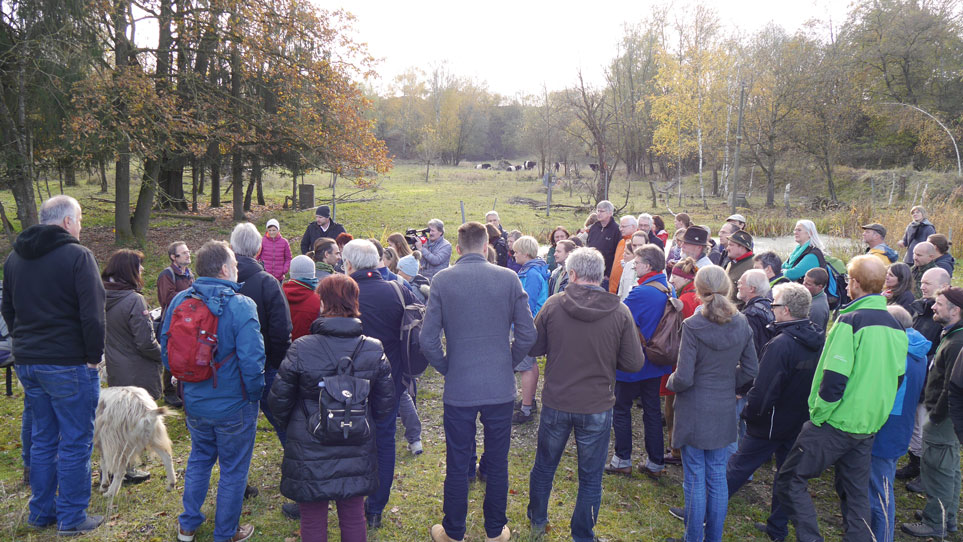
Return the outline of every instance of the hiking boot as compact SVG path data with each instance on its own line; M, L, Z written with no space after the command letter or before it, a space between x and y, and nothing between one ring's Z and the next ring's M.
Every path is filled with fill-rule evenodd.
M914 493L925 493L925 488L919 476L916 477L916 478L906 483L906 487L907 491Z
M419 439L418 441L407 444L407 448L412 455L421 455L423 452L423 447L422 443Z
M243 499L245 500L259 496L259 491L257 487L251 485L247 485L244 494Z
M382 513L366 513L365 516L366 518L367 528L371 530L381 528L382 524Z
M178 533L177 540L180 542L193 542L194 540L196 531L187 531L182 528L178 522Z
M520 425L532 422L534 419L534 405L531 413L526 415L522 410L518 410L513 413L512 420L512 425Z
M676 519L684 521L684 509L680 507L670 507L669 510L670 515Z
M251 538L254 533L254 527L251 525L240 525L235 534L228 542L242 542L247 540Z
M281 510L283 515L287 518L293 520L300 520L301 515L300 512L300 508L298 504L294 502L290 502L282 504Z
M909 461L905 466L900 468L895 471L895 478L902 480L910 480L920 476L920 457L912 453L908 453Z
M914 518L919 522L923 522L923 514L922 510L914 510ZM955 525L947 525L947 532L954 533L958 531L958 527Z
M85 534L99 527L104 522L104 516L100 515L88 515L84 521L77 525L68 529L62 529L58 530L58 536L73 536Z
M511 536L511 532L509 528L508 528L506 524L503 528L501 533L496 537L492 538L486 536L486 542L508 542Z
M905 533L915 537L924 538L932 538L941 539L946 537L947 532L938 527L933 527L921 522L915 523L901 523L901 530Z
M141 483L150 479L150 473L145 471L140 470L135 468L129 468L126 472L124 478L124 484L137 484Z
M441 524L436 524L431 527L430 532L430 537L433 542L460 542L464 539L454 539L448 536L446 532Z
M631 465L624 467L616 467L609 462L604 468L604 473L609 474L627 476L631 476L633 468Z

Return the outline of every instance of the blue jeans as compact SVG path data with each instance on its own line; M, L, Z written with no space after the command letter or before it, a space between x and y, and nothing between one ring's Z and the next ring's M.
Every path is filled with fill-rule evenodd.
M591 542L595 540L594 530L601 502L603 472L606 460L612 422L612 410L594 414L580 414L564 412L543 406L540 416L536 456L530 476L530 501L528 507L528 516L534 528L543 530L548 522L547 510L555 473L566 446L570 434L574 430L577 449L579 486L571 522L571 535L575 542Z
M755 471L775 454L777 470L782 465L793 445L794 440L769 440L757 438L747 434L743 436L738 445L738 451L729 457L726 468L728 494L730 498L750 479ZM774 540L782 540L788 538L788 512L778 499L773 491L771 503L771 511L766 523L767 527L766 533Z
M418 412L412 397L406 389L402 394L399 404L399 415L405 430L405 438L409 444L416 442L421 440L422 427Z
M286 433L271 412L267 401L267 397L277 373L277 369L266 366L264 368L264 377L265 387L260 402L260 410L264 413L265 417L274 429L283 448L286 442Z
M247 403L240 410L224 417L215 419L190 415L189 409L186 422L191 436L191 450L184 478L183 513L178 517L181 528L188 531L194 531L206 520L201 510L209 489L212 466L218 462L220 474L217 490L214 535L214 541L228 540L234 536L238 528L255 438L258 413L258 403Z
M871 528L877 542L893 542L895 525L895 499L893 487L897 462L898 458L884 458L873 455L871 461L869 496L871 512Z
M70 529L85 521L91 493L91 457L95 415L99 398L100 382L98 371L85 365L73 366L38 364L16 364L16 372L25 390L25 401L32 415L29 461L31 465L30 480L32 495L29 504L29 523L36 526L47 526L56 522L59 529Z
M640 397L643 405L644 442L647 458L647 466L654 470L660 470L664 465L664 436L662 423L661 402L659 394L661 376L634 382L616 382L614 392L616 400L613 412L613 430L615 438L614 455L622 460L630 461L633 447L632 436L632 419L633 402L636 397Z
M444 424L446 443L446 476L444 484L443 526L448 536L454 539L464 539L468 502L468 479L475 449L476 418L480 417L484 432L484 471L487 478L483 508L485 529L488 537L493 538L499 536L507 521L506 513L508 489L508 455L511 439L511 420L513 412L513 402L473 407L459 407L444 404Z
M724 523L727 511L728 492L726 478L726 462L728 454L726 447L710 450L704 450L684 445L681 449L684 475L684 489L685 507L684 511L685 527L685 542L721 542Z
M746 433L746 427L745 420L742 419L741 414L747 402L747 398L745 396L737 397L735 413L737 422L737 438L736 442L732 443L727 447L727 451L730 457L731 456L736 453L740 444ZM749 479L752 479L751 473Z

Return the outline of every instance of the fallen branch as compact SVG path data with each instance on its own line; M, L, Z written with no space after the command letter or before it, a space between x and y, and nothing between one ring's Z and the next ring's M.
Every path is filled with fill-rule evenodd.
M191 215L187 214L165 213L155 213L156 216L172 218L184 219L188 219L201 221L214 222L217 217L211 216Z

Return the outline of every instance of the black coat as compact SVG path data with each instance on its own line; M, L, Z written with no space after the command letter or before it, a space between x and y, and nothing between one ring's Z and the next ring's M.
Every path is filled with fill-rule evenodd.
M495 251L497 265L503 267L507 267L508 257L509 257L507 243L501 236L491 243Z
M763 349L772 337L772 332L767 326L774 322L774 318L771 306L772 300L765 296L758 296L747 302L742 312L746 317L753 332L753 341L756 349L757 357L761 358Z
M105 291L97 263L92 253L62 227L54 225L34 225L19 234L4 265L2 313L13 339L13 352L18 364L80 365L100 362L105 349Z
M766 345L760 358L759 370L752 388L747 395L747 403L742 413L747 425L747 434L756 438L771 440L794 440L803 423L809 419L808 401L815 372L825 340L825 333L809 320L805 319L771 324L771 330L778 334Z
M936 351L939 345L941 335L943 330L943 326L933 320L933 306L936 300L928 298L922 298L915 301L912 306L913 323L912 327L922 334L925 338L931 342L931 346L927 355L928 359L932 358Z
M398 298L398 294L393 282L385 281L377 270L371 269L354 272L351 276L359 285L359 303L364 334L377 339L381 342L392 369L392 375L395 381L396 395L399 398L404 385L402 375L401 342L400 337L404 308ZM404 297L406 305L417 302L410 290L401 286L400 291Z
M251 298L256 304L261 333L263 337L266 359L265 366L271 368L278 368L291 344L292 323L288 303L278 280L264 270L260 263L250 257L238 255L238 283L242 283L239 293Z
M330 221L327 231L323 231L317 222L312 222L308 225L302 238L300 244L301 253L304 254L313 250L314 243L319 239L324 237L336 239L339 234L347 232L342 224Z
M622 238L619 225L614 218L609 220L608 225L603 227L601 222L597 222L589 228L586 246L596 248L603 256L605 267L604 275L606 278L610 276L615 255L618 245Z
M907 310L907 311L911 316L913 313L913 303L915 302L915 298L911 289L905 291L896 298L888 300L887 304L892 304L900 306Z
M288 350L267 398L270 409L287 434L282 465L281 494L297 502L315 502L323 500L339 500L373 493L378 486L376 447L373 421L389 416L392 409L394 388L390 368L379 340L361 336L362 322L355 318L320 318L312 323L311 333L296 340ZM311 414L318 410L319 383L323 377L337 374L337 363L342 356L351 356L360 340L365 341L353 364L355 376L369 380L371 384L369 399L368 420L373 436L366 444L355 446L324 446L309 433L304 412Z
M916 245L927 240L928 236L936 233L935 227L928 219L924 219L922 222L918 223L914 221L909 224L906 229L903 236L902 241L907 250L904 258L904 262L911 266L914 264L913 251Z

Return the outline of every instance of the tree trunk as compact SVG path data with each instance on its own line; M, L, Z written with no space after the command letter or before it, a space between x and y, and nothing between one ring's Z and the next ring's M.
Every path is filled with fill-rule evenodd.
M714 164L713 169L713 173L712 180L713 184L712 193L713 197L718 197L719 193L719 183L718 166Z
M211 176L210 186L211 198L210 207L221 207L220 198L220 159L216 159L210 164Z
M249 182L247 188L245 192L243 205L244 211L249 212L251 211L251 203L253 192L256 182L255 176L254 177L253 173L250 175Z
M233 213L233 219L236 221L243 221L245 216L244 212L243 175L243 160L241 151L237 149L233 152L231 172L232 178L232 182L231 186L233 191L232 197Z
M76 175L76 169L73 163L69 163L64 166L63 170L64 174L64 184L69 187L77 186Z
M833 167L831 162L827 156L824 160L824 169L826 174L827 182L827 186L829 194L831 201L835 203L838 202L834 183L832 173L833 175Z
M150 218L157 186L157 180L161 170L161 164L159 160L147 160L144 165L144 173L137 201L136 209L132 221L132 228L134 236L139 242L143 246L146 241L146 235L149 228Z
M266 205L263 190L263 171L261 166L261 162L259 157L252 157L252 176L256 181L256 185L257 201L259 206L262 206Z
M203 174L203 167L198 167L198 160L192 157L191 162L192 180L191 203L191 211L196 213L198 210L197 200L198 190L198 176Z
M105 162L106 161L102 158L98 160L98 166L100 177L100 191L99 193L103 194L107 193L109 189L106 172Z
M117 244L126 243L134 237L131 225L130 204L130 138L122 133L116 150L117 158L115 169L115 240ZM128 66L129 56L129 45L126 35L128 23L126 16L129 4L128 0L115 0L113 13L115 52L115 79L122 80L125 76L124 72ZM128 117L126 104L121 98L116 108L119 123L125 123Z

